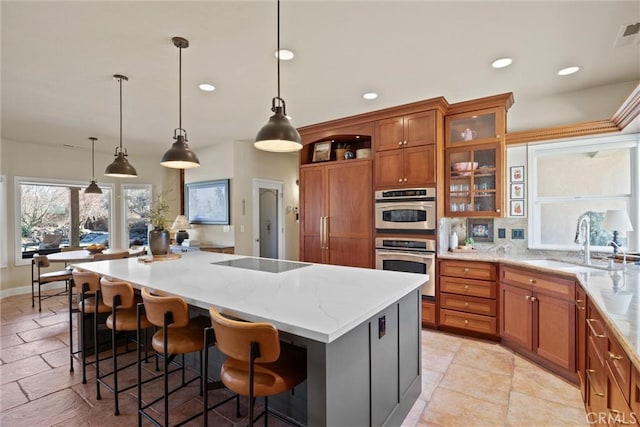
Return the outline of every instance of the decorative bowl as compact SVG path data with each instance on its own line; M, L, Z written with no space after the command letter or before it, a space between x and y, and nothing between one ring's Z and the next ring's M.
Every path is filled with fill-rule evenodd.
M87 246L85 249L91 253L91 254L95 254L102 253L102 252L106 247L106 246L99 244L94 244Z
M478 162L459 162L457 163L453 163L452 166L452 170L457 171L469 171L474 170L478 168Z
M371 156L371 149L369 148L363 148L361 149L357 149L356 152L356 158L359 159L363 158L367 158Z

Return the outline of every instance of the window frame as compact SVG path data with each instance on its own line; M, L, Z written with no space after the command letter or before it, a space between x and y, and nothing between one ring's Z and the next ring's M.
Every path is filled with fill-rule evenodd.
M88 185L85 181L69 180L46 178L30 177L14 176L14 185L14 246L15 266L31 265L31 259L22 259L21 234L21 185L47 185L63 187L77 187L83 189ZM115 193L115 184L111 183L99 183L100 188L106 189L110 189L109 212L109 238L111 242L117 234L115 228L116 220L115 216L116 210L114 202L116 198Z
M0 175L0 250L0 268L4 268L8 267L8 253L7 240L8 224L7 220L8 216L7 199L7 180L6 175Z
M560 203L575 201L600 200L626 200L629 216L635 230L628 233L627 250L638 251L640 244L638 237L640 225L639 213L640 209L640 134L626 134L598 138L576 139L527 145L528 181L527 197L528 203L527 209L529 237L527 244L529 249L577 251L576 244L561 245L553 244L545 244L541 242L541 213L542 203L551 200ZM630 194L582 196L550 197L538 197L537 159L542 156L557 154L566 154L625 148L630 149ZM612 248L607 246L592 246L592 250L603 252L612 252Z

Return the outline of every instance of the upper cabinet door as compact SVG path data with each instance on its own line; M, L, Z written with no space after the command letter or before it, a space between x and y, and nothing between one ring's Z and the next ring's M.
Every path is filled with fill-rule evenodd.
M404 116L404 138L403 142L405 147L412 147L424 145L436 144L436 114L434 110L422 112Z
M448 148L462 146L468 146L486 143L497 143L504 140L505 126L505 108L492 108L447 116L445 119L445 147Z
M404 116L399 116L377 121L375 129L375 147L376 151L392 150L395 149L402 148L404 139L404 132L403 128L404 124Z

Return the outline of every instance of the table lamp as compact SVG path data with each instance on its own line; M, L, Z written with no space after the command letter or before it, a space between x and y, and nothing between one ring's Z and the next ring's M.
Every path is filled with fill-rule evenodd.
M607 210L605 216L602 226L603 229L613 231L613 253L616 254L620 245L618 241L618 233L621 232L625 233L629 231L633 231L632 225L626 210Z
M191 228L189 223L187 219L184 215L178 215L175 220L172 226L172 230L178 230L175 236L176 242L180 246L184 240L189 238L189 234L185 230Z

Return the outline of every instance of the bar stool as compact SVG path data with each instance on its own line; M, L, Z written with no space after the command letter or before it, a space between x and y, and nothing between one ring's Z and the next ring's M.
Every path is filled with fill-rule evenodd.
M128 332L137 331L138 327L136 304L137 303L133 288L128 282L120 281L115 281L107 277L101 277L100 282L100 288L97 292L97 297L103 301L105 305L111 309L111 314L106 320L106 327L111 330L112 366L112 371L103 375L100 375L99 358L96 358L96 376L97 400L101 400L100 389L101 384L114 394L115 406L114 415L120 415L118 394L136 387L136 382L124 388L119 388L118 379L118 372L136 364L137 362L132 362L124 366L118 367L117 336L119 332ZM148 354L146 343L146 329L152 326L143 312L140 318L139 324L141 329L145 330L144 344L136 341L136 346L145 345L145 361L147 360ZM98 348L97 339L98 333L97 322L94 322L94 347ZM113 387L106 383L105 379L113 374ZM125 336L126 344L131 339ZM125 353L129 351L127 345Z
M72 280L72 272L66 269L64 270L47 272L43 273L41 269L50 267L50 263L48 257L45 255L34 255L32 261L32 279L31 283L32 291L32 307L35 307L35 285L37 282L38 290L38 295L39 311L41 311L41 303L42 299L46 299L55 296L63 295L69 285L69 281ZM66 282L65 290L54 295L41 296L41 287L46 284L55 282L62 281Z
M264 414L266 427L268 414L272 414L284 421L297 426L302 425L294 420L268 408L268 397L292 390L306 379L306 349L280 342L278 330L272 324L264 322L255 323L232 320L221 315L215 307L211 307L210 312L212 327L215 333L216 345L227 357L222 366L220 376L225 386L234 392L249 398L249 425L251 425ZM254 418L255 397L265 397L265 410ZM206 409L207 388L205 388L204 402Z
M169 426L169 396L176 391L196 380L200 380L200 395L202 395L203 376L202 371L202 359L204 348L204 330L210 326L210 320L203 316L190 318L187 303L183 298L172 296L160 296L154 295L146 288L142 288L141 293L147 318L152 325L160 328L153 336L151 340L153 349L164 359L163 369L164 391L163 395L149 403L142 405L142 377L140 357L138 357L138 424L141 425L143 416L155 425ZM184 357L186 353L200 352L200 374L185 382ZM160 400L164 400L164 424L161 424L144 410ZM169 391L169 374L178 370L182 369L182 383L173 390ZM181 355L182 362L180 368L169 371L169 364L174 360L176 355ZM182 425L202 415L201 411L174 425ZM138 313L140 318L142 307L138 304Z
M97 330L98 315L111 312L111 308L105 305L101 298L97 298L96 293L100 288L100 276L95 273L81 270L77 268L72 271L73 278L72 287L69 293L69 309L70 359L70 371L73 372L73 356L80 351L82 354L82 368L83 376L82 383L86 385L86 368L87 364L86 355L88 349L85 337L84 322L89 314L92 318L94 327L93 332ZM81 313L80 322L80 334L82 342L81 341L79 351L73 352L73 334L72 321L74 312ZM78 309L72 309L72 288L76 286L79 290ZM97 345L97 337L94 337L94 346L93 350L97 361L99 357L99 349Z

